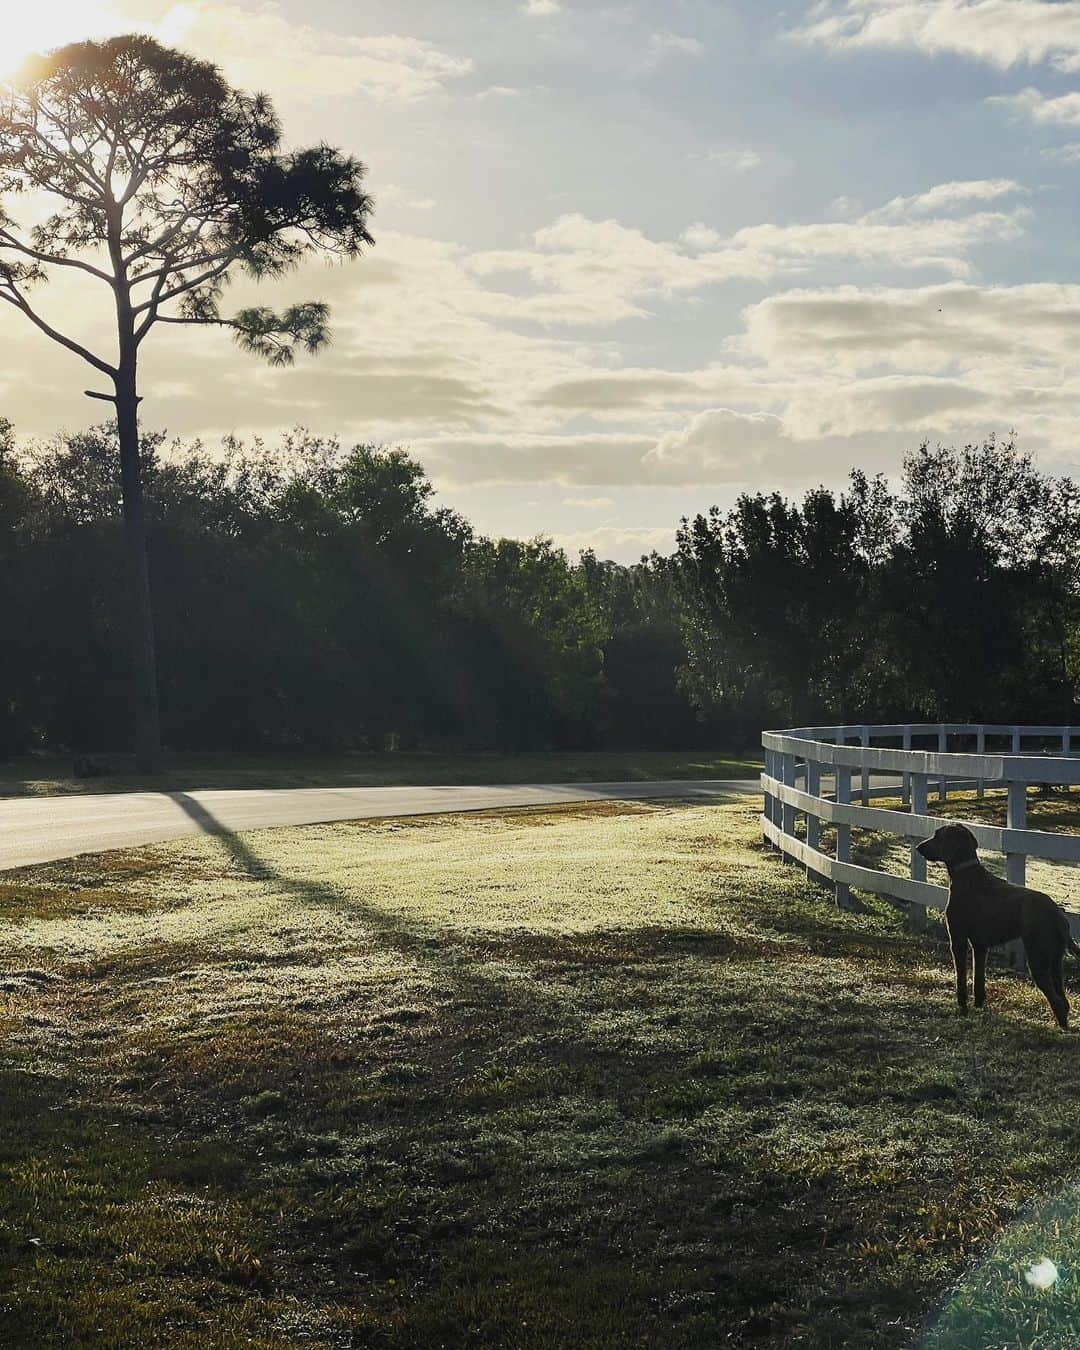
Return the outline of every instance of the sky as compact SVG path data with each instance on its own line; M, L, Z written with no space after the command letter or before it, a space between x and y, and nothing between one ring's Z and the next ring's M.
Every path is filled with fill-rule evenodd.
M1012 433L1048 473L1080 473L1080 221L1080 0L501 0L42 0L6 24L0 70L34 47L137 29L216 61L235 84L270 94L292 147L326 140L363 159L375 202L374 249L346 266L313 262L285 280L233 288L234 303L324 299L332 305L333 347L287 371L268 369L216 331L158 330L143 348L143 426L215 445L225 433L271 441L296 424L343 441L402 445L423 463L444 502L490 535L549 536L572 552L587 547L622 562L671 545L679 519L757 489L796 495L819 483L841 488L851 467L891 474L920 442L953 444ZM100 421L101 407L82 396L95 374L7 311L0 314L0 410L26 438ZM109 297L60 279L41 298L46 315L110 355Z

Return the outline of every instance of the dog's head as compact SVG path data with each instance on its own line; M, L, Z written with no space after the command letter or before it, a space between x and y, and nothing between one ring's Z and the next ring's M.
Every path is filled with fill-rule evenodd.
M951 824L939 827L931 837L917 845L917 850L926 860L952 865L975 858L977 851L977 842L971 830L961 824Z

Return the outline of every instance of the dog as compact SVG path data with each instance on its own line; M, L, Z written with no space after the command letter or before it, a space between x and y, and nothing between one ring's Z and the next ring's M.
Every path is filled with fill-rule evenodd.
M932 837L917 845L917 851L927 860L944 864L949 871L950 891L945 915L955 968L957 1002L961 1013L967 1013L967 961L969 944L974 952L974 1000L976 1008L985 1006L985 968L988 947L1018 939L1022 940L1032 979L1045 996L1061 1029L1068 1029L1069 1002L1064 991L1063 963L1066 950L1080 959L1080 948L1071 936L1067 918L1061 908L1046 894L1000 880L979 863L974 833L961 823L940 826Z

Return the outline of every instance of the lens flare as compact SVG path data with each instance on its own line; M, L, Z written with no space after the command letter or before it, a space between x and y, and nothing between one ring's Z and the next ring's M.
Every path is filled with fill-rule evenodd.
M1029 1285L1036 1289L1044 1290L1052 1287L1058 1278L1058 1268L1052 1260L1044 1257L1025 1272L1025 1279Z
M1080 1187L1071 1187L1039 1203L1019 1217L944 1296L918 1343L919 1350L987 1350L991 1347L1044 1347L1048 1350L1069 1350L1080 1345L1080 1282L1074 1273L1080 1268Z

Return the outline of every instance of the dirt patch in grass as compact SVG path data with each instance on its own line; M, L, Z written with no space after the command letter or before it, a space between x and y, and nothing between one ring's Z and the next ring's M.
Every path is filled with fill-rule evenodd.
M57 919L76 918L99 912L156 912L167 906L169 891L183 873L187 883L201 875L193 857L185 863L152 850L133 850L87 855L34 866L7 870L0 874L0 922L33 919Z
M908 1346L937 1306L933 1350L977 1344L1068 1345L1045 1337L1080 1319L1080 1293L1062 1285L1054 1303L1024 1282L1020 1265L1048 1254L1067 1266L1080 1224L1010 1223L1075 1174L1080 1061L1028 983L995 973L988 1015L956 1019L943 952L877 900L851 915L762 848L753 807L617 804L204 837L78 864L78 887L63 867L24 870L0 931L0 1307L14 1344L221 1346L634 1346ZM47 900L48 891L116 891L116 903L80 910ZM946 1292L967 1270L999 1272L1007 1299L989 1275ZM998 1339L958 1339L973 1327Z

